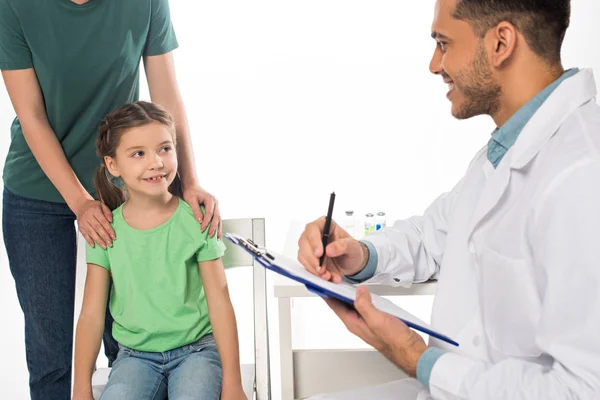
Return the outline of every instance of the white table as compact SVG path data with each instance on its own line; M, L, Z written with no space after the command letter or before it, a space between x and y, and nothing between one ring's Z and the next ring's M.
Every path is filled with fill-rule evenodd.
M301 284L276 274L274 285L274 295L278 300L279 320L280 358L282 400L289 400L306 397L317 393L388 382L405 377L395 366L374 350L293 350L292 342L291 303L293 298L317 297ZM435 281L421 284L416 284L409 288L385 286L381 285L367 285L371 292L383 296L433 295L435 291ZM328 372L344 364L347 373L337 375L339 379ZM354 375L349 375L350 371L359 371ZM367 371L365 365L369 366Z

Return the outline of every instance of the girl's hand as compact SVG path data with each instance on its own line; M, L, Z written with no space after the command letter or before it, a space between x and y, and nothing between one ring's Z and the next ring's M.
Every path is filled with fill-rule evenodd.
M81 393L75 392L73 394L72 400L94 400L93 396L91 392L85 392Z
M241 383L238 385L224 385L222 389L221 396L221 400L248 400L243 390Z
M79 230L87 242L93 247L95 242L104 249L108 246L112 246L112 242L116 237L115 233L110 223L112 220L112 213L108 207L99 201L94 200L90 198L84 200L71 209L76 215Z

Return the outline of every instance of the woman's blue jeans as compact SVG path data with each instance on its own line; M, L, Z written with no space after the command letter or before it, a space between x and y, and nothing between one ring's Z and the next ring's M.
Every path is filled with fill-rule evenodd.
M3 192L2 229L11 272L14 277L18 299L24 314L26 359L30 377L29 381L31 400L70 400L76 263L77 253L77 235L74 223L76 218L66 204L49 202L31 199L16 195L5 188ZM116 358L118 347L111 334L112 319L107 311L104 337L107 356L110 362Z

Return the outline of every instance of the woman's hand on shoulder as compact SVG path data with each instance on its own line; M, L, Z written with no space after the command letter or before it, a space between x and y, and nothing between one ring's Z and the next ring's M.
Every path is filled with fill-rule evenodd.
M209 235L212 237L217 234L220 239L222 235L221 217L217 199L212 195L199 186L195 185L186 188L184 185L183 195L185 202L191 206L195 217L201 224L201 230L204 231L209 225ZM203 204L205 208L205 214L203 215L199 205Z
M112 222L112 213L106 205L99 201L89 198L81 201L71 209L76 215L79 230L87 242L93 247L95 242L106 250L106 246L112 246L112 242L116 237L115 233L110 223Z

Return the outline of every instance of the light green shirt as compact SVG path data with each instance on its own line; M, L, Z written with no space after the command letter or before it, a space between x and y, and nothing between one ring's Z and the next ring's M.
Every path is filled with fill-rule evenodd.
M98 128L104 116L119 106L138 100L140 59L144 56L153 56L168 53L178 46L170 17L168 0L91 0L79 6L70 0L0 0L0 70L34 69L39 83L48 120L75 174L88 192L95 196L93 181L94 173L99 164L95 146ZM5 187L15 194L29 198L54 202L65 201L40 167L24 138L20 119L15 118L10 128L11 142L4 165L3 178ZM0 127L0 135L9 135L8 127Z
M226 248L221 240L208 235L209 229L201 232L200 225L194 217L190 206L180 199L178 207L170 219L158 227L148 230L137 230L128 225L122 215L122 206L114 210L112 224L117 236L113 246L104 250L99 246L87 247L87 262L101 266L110 271L113 281L113 289L110 295L110 311L114 319L113 336L122 345L139 351L152 352L162 352L174 349L193 342L212 331L201 277L199 271L198 262L211 260L222 257Z

